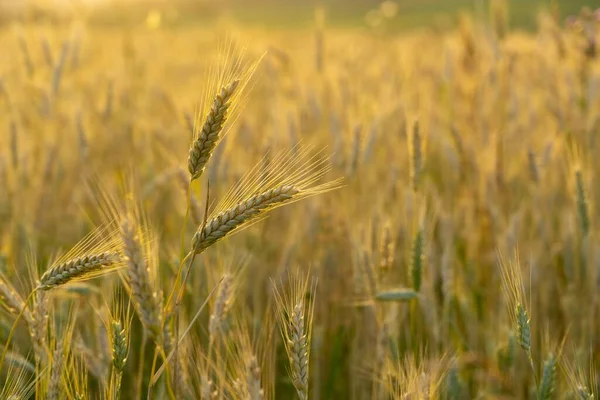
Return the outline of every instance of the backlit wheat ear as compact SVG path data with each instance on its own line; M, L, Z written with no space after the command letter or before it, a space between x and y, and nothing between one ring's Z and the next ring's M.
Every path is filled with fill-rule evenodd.
M199 178L203 173L207 164L211 157L215 148L228 132L229 128L237 118L242 107L246 88L252 77L262 57L252 62L246 58L245 48L236 47L233 43L227 43L216 62L224 59L223 65L211 65L212 70L208 72L208 83L203 103L193 122L193 132L196 137L190 147L188 158L188 169L192 180ZM201 124L200 130L196 129Z
M275 286L275 297L277 305L277 315L280 324L280 328L290 365L289 374L300 399L304 400L308 399L309 387L309 372L310 348L314 307L314 298L316 287L316 280L310 281L308 277L292 276L290 280L290 288L288 294L283 294Z
M340 187L341 180L335 180L319 185L315 183L331 169L328 159L321 154L310 155L310 148L301 148L283 152L274 157L265 169L261 168L262 163L258 163L251 171L234 186L204 224L199 227L192 240L192 252L199 254L215 243L252 223L261 219L270 211L278 207Z
M215 148L218 143L223 126L227 119L228 110L230 106L230 100L238 87L240 82L239 80L235 80L222 88L215 98L213 104L199 133L197 138L193 143L190 149L188 159L188 169L191 175L192 180L199 178L203 172Z
M116 232L107 227L101 227L92 232L77 244L74 248L54 262L51 266L42 276L36 290L49 290L66 284L70 282L90 279L95 277L113 272L123 266L122 258L119 253L120 245L119 237Z

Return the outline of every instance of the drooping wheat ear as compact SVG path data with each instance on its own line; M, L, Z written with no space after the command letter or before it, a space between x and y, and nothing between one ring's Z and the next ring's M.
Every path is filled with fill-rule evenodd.
M193 143L189 151L188 162L188 169L191 175L192 180L199 178L202 174L212 154L220 139L220 135L227 118L230 101L240 83L238 78L220 89L213 102L212 106L196 139Z
M192 252L199 254L215 243L265 216L268 212L280 206L335 189L340 187L340 180L336 180L319 185L315 183L331 169L328 159L321 154L310 155L311 149L307 147L285 151L272 158L269 164L264 168L260 168L265 164L259 163L232 188L209 217L206 223L200 226L192 240Z
M215 336L221 329L224 317L230 305L230 300L232 292L233 280L233 275L226 273L223 277L219 289L209 322L209 329L210 341L214 342Z
M75 280L85 278L103 271L104 270L110 270L120 259L118 252L104 252L97 254L87 255L53 266L42 275L38 289L43 290L48 290Z
M282 295L275 287L275 297L277 305L277 313L284 342L290 365L290 377L300 399L304 400L308 399L309 387L309 371L310 349L313 316L314 312L314 297L316 286L316 280L313 280L310 286L308 277L290 276L291 288L287 295ZM309 295L309 299L305 299L305 295Z
M422 168L422 142L418 120L414 125L412 130L410 151L411 157L411 179L412 185L414 190L417 191L419 186L421 176Z
M300 193L300 189L293 186L280 186L252 196L229 210L224 211L208 221L205 226L194 235L192 244L193 248L196 253L201 253L207 248L223 238L239 227L255 218L269 209L291 200Z
M140 321L148 333L150 338L161 345L163 336L160 298L158 293L153 286L147 260L141 240L141 232L131 218L125 218L121 223L121 235L123 243L123 253L127 272L128 280L131 290L131 296Z
M247 385L249 397L250 400L264 400L264 391L261 387L261 369L257 359L254 355L250 355L247 360L246 364L247 372Z
M42 276L36 290L48 290L75 281L85 280L110 273L119 269L123 264L121 255L118 253L121 247L120 242L120 238L117 231L108 226L101 226L89 234L79 242L68 252L56 260Z
M588 209L588 205L586 196L585 187L581 170L577 170L575 173L576 195L577 208L578 212L581 229L584 236L588 235L590 228L590 221Z
M13 314L17 314L26 306L22 298L16 291L12 286L6 277L0 271L0 300L2 300L2 304L7 311ZM29 326L34 323L32 313L28 309L24 310L23 317Z
M539 389L538 394L538 398L541 400L548 400L552 399L556 386L556 358L551 352L544 364L543 369L542 378Z
M417 231L413 240L412 247L410 270L410 278L412 287L416 292L420 291L421 286L422 282L422 272L424 260L423 249L424 245L424 241L423 230L419 228Z

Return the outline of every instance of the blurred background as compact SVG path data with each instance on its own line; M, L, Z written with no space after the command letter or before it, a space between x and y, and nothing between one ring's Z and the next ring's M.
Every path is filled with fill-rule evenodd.
M327 21L330 26L358 29L385 23L386 29L394 31L420 27L430 27L448 29L456 25L458 15L465 12L486 13L486 2L482 0L403 0L382 2L377 0L174 0L0 0L1 17L6 20L18 16L22 18L57 18L80 12L85 8L88 22L101 25L141 23L151 13L160 13L163 26L177 27L188 24L213 24L226 19L258 27L299 28L310 26L314 23L314 9L322 7L327 11ZM510 20L513 27L529 30L535 29L538 11L552 7L560 7L562 13L568 15L578 13L582 6L593 3L585 0L520 0L512 2L510 9Z
M345 178L344 188L274 211L271 217L208 249L195 263L182 309L182 320L190 320L219 280L241 259L245 268L230 300L232 313L252 338L265 398L291 399L296 391L282 340L266 316L273 316L273 283L297 268L319 280L314 313L309 385L312 399L518 399L597 398L600 379L600 225L598 180L600 143L600 13L598 1L570 0L225 0L0 0L0 278L24 299L35 285L22 278L28 269L33 280L61 249L69 249L93 229L102 212L88 182L101 179L116 193L123 174L135 169L135 189L159 240L152 242L154 294L168 293L176 278L182 243L188 244L202 222L206 204L217 204L249 169L269 163L268 155L295 148L300 141L326 150L333 164L325 179ZM67 306L75 303L85 317L76 323L74 343L63 347L83 358L88 372L66 371L89 382L90 399L103 392L112 357L101 322L86 318L120 281L111 276L86 283L83 291L58 291L44 312L45 300L34 300L39 314L59 326L67 319ZM247 50L238 56L249 66L260 60L227 135L217 147L204 175L189 187L188 154L217 90L230 82L211 81L210 66L231 63L227 40ZM236 369L203 371L197 359L222 357L207 350L209 317L217 307L212 300L191 332L196 359L189 360L190 386L197 390L206 386L201 378L210 375L223 398L232 398L233 385L245 380L245 366L238 354L226 355ZM143 326L134 318L121 398L146 398L153 348L142 334ZM36 372L27 327L20 323L11 357ZM17 312L2 300L0 310L0 344L5 343ZM517 247L521 255L503 275L498 255L513 256ZM224 328L224 343L235 344L242 334ZM55 376L55 359L40 383ZM48 333L48 348L60 343ZM519 322L514 319L517 302L521 309Z

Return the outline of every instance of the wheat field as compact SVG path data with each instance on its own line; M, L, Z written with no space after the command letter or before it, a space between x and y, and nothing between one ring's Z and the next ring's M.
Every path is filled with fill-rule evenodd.
M326 8L316 8L311 27L290 29L249 27L225 17L210 26L169 24L170 14L153 10L134 24L92 24L83 11L46 15L16 10L0 27L0 251L0 399L588 399L597 398L600 349L600 220L597 213L600 195L594 184L600 165L594 155L600 148L600 11L587 7L569 17L553 6L540 11L534 32L511 28L507 1L493 0L484 15L461 14L452 29L426 28L397 32L386 29L398 10L390 0L365 15L364 25L352 29L329 26Z

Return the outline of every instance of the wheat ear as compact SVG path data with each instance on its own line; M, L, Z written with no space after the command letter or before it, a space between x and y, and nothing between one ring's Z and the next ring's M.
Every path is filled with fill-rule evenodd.
M95 274L104 270L110 270L120 259L118 252L104 252L98 254L86 255L52 267L44 273L40 279L39 290L48 290L58 286L63 285L71 281L83 278Z
M301 400L308 400L309 386L309 371L310 347L314 306L314 293L316 289L316 280L313 281L309 288L309 278L291 277L291 289L289 295L283 295L275 288L275 296L277 307L277 315L279 319L281 332L290 365L290 376L298 395ZM309 294L310 299L305 299L305 294Z
M340 181L336 180L319 185L314 184L331 169L328 159L321 154L310 155L311 149L299 147L279 154L271 159L266 166L262 162L257 164L251 171L234 186L204 224L199 227L192 240L192 253L199 254L215 243L253 222L261 219L267 212L283 205L340 187Z
M220 136L227 118L228 111L231 105L230 101L239 85L240 81L237 79L227 85L222 87L220 91L215 97L211 108L199 133L197 139L193 142L189 151L188 162L188 169L191 175L193 181L201 176L211 156L221 137Z

